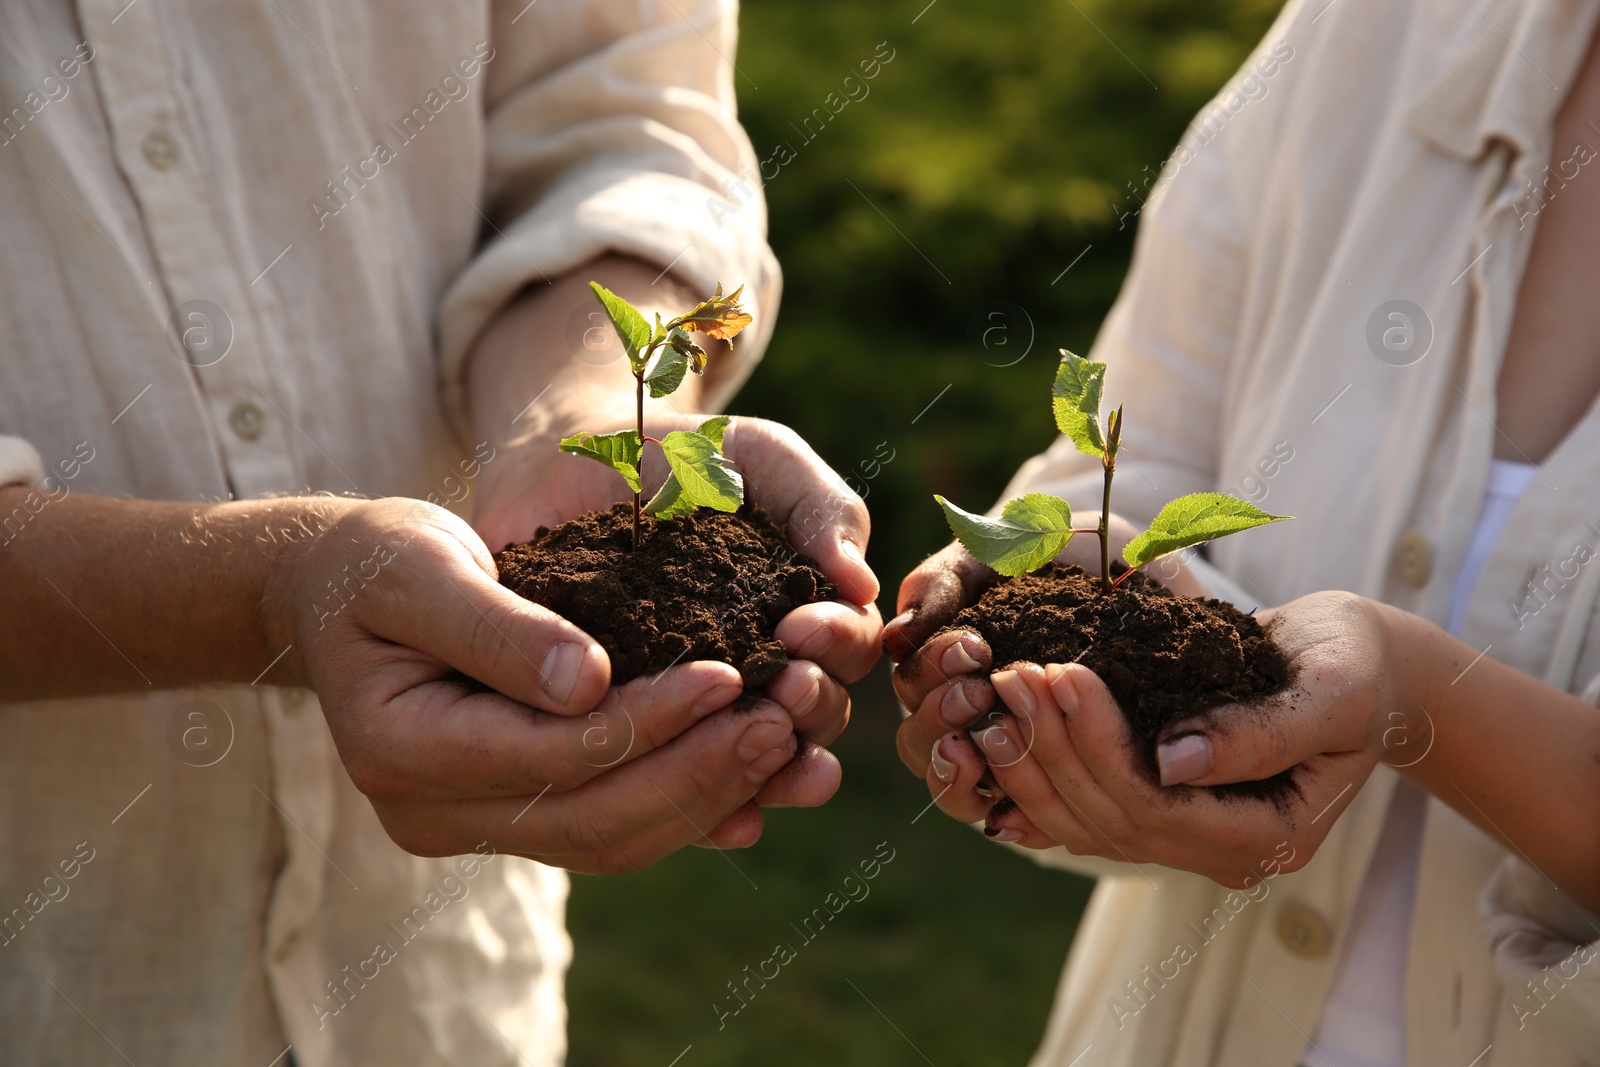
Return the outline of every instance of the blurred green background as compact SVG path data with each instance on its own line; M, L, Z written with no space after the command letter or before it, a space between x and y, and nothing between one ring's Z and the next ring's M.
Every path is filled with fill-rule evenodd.
M1046 397L1059 346L1086 351L1126 272L1140 197L1194 114L1235 70L1278 12L1280 0L1045 0L1009 6L973 0L897 0L868 4L828 0L745 0L736 80L743 119L766 170L772 244L785 268L785 297L773 346L732 409L794 425L838 471L866 486L875 528L868 558L884 582L883 614L890 617L899 576L949 538L931 493L982 509L994 499L1019 462L1047 446L1053 433ZM900 767L892 742L897 716L883 669L856 686L853 727L835 747L846 769L841 793L822 811L772 813L757 847L725 855L691 849L647 871L611 879L575 877L569 919L578 952L569 983L573 1067L668 1067L762 1064L1021 1065L1035 1049L1090 881L1034 865L925 808L928 790ZM794 928L883 844L895 857L809 944ZM723 1027L714 1006L739 1007L727 983L741 984L784 941L798 954ZM859 63L876 59L876 77L864 79Z

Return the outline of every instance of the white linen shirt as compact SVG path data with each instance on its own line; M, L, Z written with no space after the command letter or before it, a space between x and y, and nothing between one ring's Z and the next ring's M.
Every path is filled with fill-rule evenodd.
M0 484L34 483L21 509L0 517L0 550L31 535L30 516L67 492L192 501L311 491L442 497L475 451L461 407L461 363L482 326L523 287L614 250L652 260L701 288L744 282L755 322L709 402L725 402L771 334L780 281L733 92L735 0L561 0L437 3L420 0L6 0L0 25ZM556 1064L564 1057L565 873L512 857L479 862L415 858L395 847L345 773L312 694L260 686L57 701L0 707L0 1047L5 1063L276 1064L290 1043L299 1065ZM96 604L84 599L81 640L95 641Z
M1196 567L1217 591L1250 610L1330 587L1385 600L1442 624L1484 494L1494 444L1495 384L1540 207L1572 174L1546 176L1555 114L1592 38L1600 8L1595 0L1292 0L1246 67L1192 125L1142 212L1132 272L1091 353L1108 364L1105 395L1128 410L1114 508L1147 523L1166 500L1191 491L1229 491L1296 519L1216 542ZM1042 860L1100 876L1072 949L1035 1067L1325 1067L1310 1041L1399 775L1380 766L1303 871L1261 879L1248 894L1227 891L1196 875L1046 852ZM1445 804L1428 799L1406 976L1407 1064L1411 1067L1566 1067L1600 1060L1600 922ZM1600 546L1600 414L1593 407L1541 466L1477 581L1461 636L1497 659L1572 692L1600 673L1600 632L1592 626L1600 567L1585 565ZM1099 503L1100 467L1063 440L1021 469L1005 495L1043 489L1086 507Z

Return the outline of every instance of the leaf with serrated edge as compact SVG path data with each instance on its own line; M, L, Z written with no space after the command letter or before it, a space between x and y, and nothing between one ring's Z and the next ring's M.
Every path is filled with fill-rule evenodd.
M602 435L590 433L580 433L562 440L559 445L560 451L583 456L597 461L621 474L633 492L638 493L642 487L638 468L641 452L641 443L636 430L626 430L615 433Z
M731 421L731 416L724 415L710 418L698 428L698 432L710 438L719 452L723 449L724 432Z
M689 366L688 361L682 353L673 348L667 348L661 355L654 368L647 376L645 380L650 389L650 395L655 398L667 396L674 392L681 386Z
M607 314L624 345L631 365L637 374L643 367L642 353L652 343L652 330L646 319L627 301L598 283L591 280L590 286Z
M1013 577L1038 569L1061 552L1072 538L1071 513L1066 501L1045 493L1031 493L1007 502L999 519L969 513L936 494L935 499L943 508L952 532L973 556L1003 575Z
M691 431L673 431L662 440L662 448L673 474L648 504L646 510L659 518L673 518L690 513L698 506L725 512L736 511L743 501L743 478L728 466L711 435Z
M1124 550L1124 558L1131 567L1142 566L1159 557L1224 536L1292 517L1270 514L1238 498L1212 492L1185 495L1165 505L1146 531L1130 541Z
M730 339L752 323L753 319L738 303L743 290L742 285L731 294L723 296L720 282L712 298L702 302L688 312L668 323L669 328L677 327L700 332L714 339Z
M1052 405L1056 423L1061 432L1073 440L1081 453L1100 457L1106 446L1100 420L1100 409L1106 364L1086 360L1062 348L1062 357L1052 390Z

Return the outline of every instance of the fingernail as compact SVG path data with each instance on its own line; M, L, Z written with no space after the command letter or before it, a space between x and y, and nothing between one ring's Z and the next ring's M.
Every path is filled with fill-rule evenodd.
M1034 698L1030 689L1015 670L995 672L990 680L1008 708L1017 713L1031 716L1036 709Z
M966 694L964 684L958 683L950 686L940 703L939 714L946 725L963 728L971 724L981 712L973 704Z
M725 707L733 701L742 691L741 687L729 685L717 685L706 691L695 704L692 710L695 716L702 717Z
M1063 664L1050 664L1045 667L1047 681L1058 706L1066 719L1071 720L1077 715L1080 703L1075 684L1071 676L1072 672Z
M992 840L999 843L1013 843L1021 840L1024 836L1022 832L1013 828L993 829L985 828L985 834Z
M946 677L954 677L972 673L980 669L980 662L970 655L963 644L958 642L950 647L944 654L941 661L942 669Z
M881 641L883 650L893 663L899 664L915 653L916 649L906 631L916 617L918 609L914 607L898 614L884 626Z
M1213 745L1205 735L1191 734L1161 744L1158 748L1157 756L1161 785L1166 786L1185 783L1204 776L1213 769L1215 760Z
M807 716L819 703L821 692L821 680L813 673L808 670L809 689L789 710L792 719L797 721Z
M751 762L783 745L793 733L790 727L785 724L762 721L753 724L746 729L738 745L737 754L744 761Z
M1002 726L995 725L973 733L972 736L986 755L1005 760L1012 758L1014 747Z
M944 755L942 751L943 739L934 745L931 755L931 765L934 776L940 781L948 784L954 781L959 771L958 765Z
M563 642L552 647L544 658L541 669L541 685L546 694L557 703L565 704L570 697L578 681L587 652L586 647L572 642Z
M796 651L797 658L806 659L814 661L829 651L834 645L836 638L830 627L821 625L799 645Z
M848 540L842 540L840 544L840 554L852 562L865 566L864 556L861 549L855 543Z

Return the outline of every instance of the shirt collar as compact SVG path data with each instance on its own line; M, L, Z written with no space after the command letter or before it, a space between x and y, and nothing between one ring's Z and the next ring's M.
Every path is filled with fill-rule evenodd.
M1465 8L1453 0L1446 4L1431 4L1416 25L1419 32L1436 31L1438 64L1406 108L1406 122L1412 130L1442 150L1467 160L1479 158L1494 140L1506 141L1520 154L1545 144L1555 115L1588 48L1600 10L1600 0L1465 0Z

